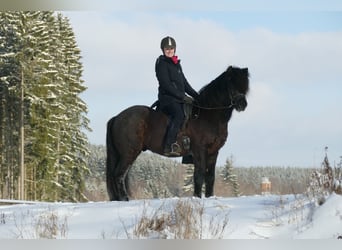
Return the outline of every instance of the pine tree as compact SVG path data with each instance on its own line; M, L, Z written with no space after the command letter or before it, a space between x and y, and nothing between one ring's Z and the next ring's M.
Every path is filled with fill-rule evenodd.
M232 155L230 159L227 158L224 167L221 172L220 175L226 183L230 185L232 188L233 194L236 196L240 196L239 186L236 173L235 175L234 173L233 162L233 158Z
M86 90L81 79L83 69L80 61L81 57L79 48L77 47L76 40L67 18L63 18L60 13L57 18L60 37L63 47L62 55L63 71L62 79L65 84L66 94L61 96L60 103L68 103L68 107L64 111L65 121L60 128L61 133L68 135L60 138L61 157L69 164L64 164L73 171L72 179L69 180L69 184L73 186L76 192L72 194L70 198L79 200L84 198L81 192L77 190L83 190L84 188L82 180L84 172L88 172L86 158L88 154L88 141L86 136L80 128L89 130L89 119L83 114L87 113L87 106L79 96L79 94ZM71 162L67 159L74 159Z

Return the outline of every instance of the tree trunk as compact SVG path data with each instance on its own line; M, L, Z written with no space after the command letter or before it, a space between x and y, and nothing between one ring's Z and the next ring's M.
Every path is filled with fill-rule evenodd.
M22 200L25 200L25 176L24 155L24 79L23 68L21 71L21 80L20 89L21 95L20 99L19 120L19 164L20 168L19 181L19 193L18 198Z

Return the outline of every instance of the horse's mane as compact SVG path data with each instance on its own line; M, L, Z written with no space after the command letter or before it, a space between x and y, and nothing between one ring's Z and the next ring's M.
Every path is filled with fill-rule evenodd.
M242 69L237 67L229 66L227 70L225 71L215 79L208 84L203 87L199 92L200 96L198 100L201 106L210 107L215 107L224 106L228 105L230 101L229 98L229 93L233 88L240 93L246 95L249 89L249 78L248 80L249 74L247 68Z

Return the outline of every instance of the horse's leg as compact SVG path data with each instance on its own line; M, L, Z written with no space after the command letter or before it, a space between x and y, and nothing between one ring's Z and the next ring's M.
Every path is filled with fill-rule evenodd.
M125 181L128 170L130 166L127 162L128 161L124 160L120 159L120 160L116 162L115 167L109 172L107 169L107 188L110 200L113 201L128 201L128 195L126 189L126 183Z
M204 180L205 172L206 166L205 168L205 163L206 163L204 150L203 150L197 154L194 153L194 196L201 198L202 192L202 188Z
M126 184L125 179L130 165L124 162L119 162L118 166L117 166L120 171L115 174L114 181L114 185L116 186L117 194L117 200L122 201L127 201L129 200L128 195L126 189Z
M114 131L115 131L113 127L115 122L116 117L113 117L112 119L108 121L107 125L106 146L107 150L106 171L106 176L107 190L109 197L111 201L119 200L119 193L117 183L117 181L115 177L115 173L119 162L121 157L120 153L115 145L115 138L113 135Z
M205 178L205 197L209 197L214 195L214 191L215 173L215 169L218 152L214 153L214 154L207 156L207 160Z
M127 173L130 167L141 151L141 145L131 145L125 148L121 143L123 139L119 138L119 136L114 137L113 134L114 129L112 128L113 120L109 124L107 131L107 166L106 170L107 184L107 189L109 197L111 201L121 200L126 201L128 200L128 194L127 190L128 188ZM135 151L131 149L135 147Z
M129 200L128 195L128 188L129 190L127 178L129 168L133 165L132 164L139 154L141 152L137 152L132 155L128 156L129 155L121 156L120 162L119 160L117 167L117 168L115 172L114 182L115 182L118 198L118 200L123 201L127 201Z

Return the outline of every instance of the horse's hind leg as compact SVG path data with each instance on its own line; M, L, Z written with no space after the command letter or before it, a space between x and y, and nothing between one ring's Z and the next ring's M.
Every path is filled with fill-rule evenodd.
M125 157L122 157L122 158L118 163L116 170L114 174L114 181L113 185L115 185L115 189L117 192L116 196L116 200L124 201L128 201L129 200L128 195L128 187L127 178L128 171L137 156L133 160L129 159L125 159Z
M128 199L125 194L125 186L123 183L123 177L117 176L115 169L110 169L110 171L109 172L107 168L107 189L110 201L115 201L128 200ZM115 166L115 167L119 167L118 162Z
M111 147L115 149L109 152L108 151L107 162L106 176L107 180L107 189L110 201L128 201L128 181L127 174L129 169L139 153L137 153L130 157L125 154L120 153L116 148L117 147ZM109 149L111 149L110 146L109 144Z

